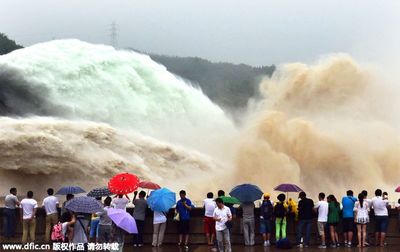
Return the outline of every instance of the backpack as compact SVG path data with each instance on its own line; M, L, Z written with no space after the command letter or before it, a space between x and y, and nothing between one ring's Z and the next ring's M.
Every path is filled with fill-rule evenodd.
M51 234L51 240L54 241L60 241L64 242L65 238L65 237L62 231L62 224L63 223L59 222L53 226Z
M275 217L280 218L284 218L286 215L286 210L284 205L282 204L284 203L279 202L275 205L274 209L274 213Z
M270 201L269 200L265 202L263 202L262 207L262 215L265 220L271 220L273 215L273 207Z

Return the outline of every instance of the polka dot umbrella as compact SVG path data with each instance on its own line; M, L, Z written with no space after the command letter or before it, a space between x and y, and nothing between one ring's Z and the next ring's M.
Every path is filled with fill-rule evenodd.
M112 177L108 183L108 189L109 189L111 193L119 195L125 195L132 192L136 191L139 186L140 181L138 177L136 175L127 173L120 173L122 174L118 174L113 177Z

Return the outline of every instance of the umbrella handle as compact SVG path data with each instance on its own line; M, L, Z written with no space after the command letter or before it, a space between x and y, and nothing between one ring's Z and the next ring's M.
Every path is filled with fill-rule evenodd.
M129 194L125 194L125 196L130 202L130 199L128 195Z

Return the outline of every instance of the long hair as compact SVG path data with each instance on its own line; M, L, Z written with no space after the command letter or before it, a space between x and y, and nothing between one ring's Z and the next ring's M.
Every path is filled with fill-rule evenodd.
M329 195L327 199L332 202L334 202L335 207L340 207L340 205L335 196L331 194L332 195Z
M363 206L364 196L365 198L364 194L360 193L358 196L358 199L360 203L361 209Z

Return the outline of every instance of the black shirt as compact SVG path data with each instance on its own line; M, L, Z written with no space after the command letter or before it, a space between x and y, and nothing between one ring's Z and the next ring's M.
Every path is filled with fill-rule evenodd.
M300 201L298 205L299 213L299 220L309 220L313 218L314 211L313 213L314 206L314 202L310 199L306 198L301 200Z

